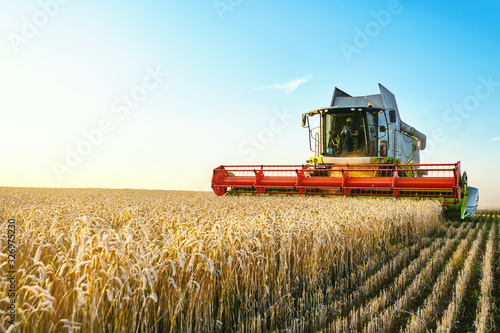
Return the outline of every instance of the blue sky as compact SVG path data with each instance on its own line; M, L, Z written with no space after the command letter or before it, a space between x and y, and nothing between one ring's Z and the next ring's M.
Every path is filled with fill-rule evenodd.
M261 1L257 0L177 1L108 1L48 0L15 2L0 0L0 55L0 108L2 116L0 142L3 160L0 166L3 186L142 188L201 190L208 188L212 168L225 163L302 163L310 156L306 131L300 127L300 114L329 104L335 85L353 95L377 94L380 82L396 95L402 119L427 135L430 147L422 157L425 162L462 162L471 183L480 189L482 207L500 207L500 182L495 167L500 164L500 131L499 126L500 84L498 3L491 1L463 1L445 2L423 1Z

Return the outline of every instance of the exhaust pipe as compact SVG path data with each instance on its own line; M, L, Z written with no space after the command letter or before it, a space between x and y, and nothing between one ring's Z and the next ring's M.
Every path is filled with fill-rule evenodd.
M401 131L402 131L408 134L408 135L417 137L419 140L419 148L420 150L424 150L426 146L426 135L419 131L402 121L401 120L401 125L400 127Z

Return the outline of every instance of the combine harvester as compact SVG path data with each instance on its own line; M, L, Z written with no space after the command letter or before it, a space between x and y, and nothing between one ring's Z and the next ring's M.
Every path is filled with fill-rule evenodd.
M448 217L471 218L474 214L479 201L478 189L468 186L466 173L461 173L460 162L452 164L420 164L420 151L426 148L426 136L401 120L395 97L389 90L379 84L380 94L354 97L335 87L331 106L311 111L302 115L302 127L308 128L310 150L316 154L302 165L221 165L213 171L212 188L216 195L276 195L363 196L426 199L438 200L443 203ZM310 118L319 116L319 126L314 127L310 126Z

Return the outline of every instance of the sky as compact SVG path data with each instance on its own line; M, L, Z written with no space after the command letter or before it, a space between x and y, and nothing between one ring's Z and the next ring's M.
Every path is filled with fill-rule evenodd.
M420 159L426 163L460 163L469 176L469 184L480 189L480 208L500 208L500 130L499 123L500 87L498 3L493 1L423 1L400 0L319 1L205 0L122 1L68 0L12 1L0 0L0 154L1 186L134 188L177 190L209 190L212 170L222 164L300 164L313 155L309 150L308 132L300 126L302 113L329 105L334 86L356 96L379 93L377 84L381 83L395 94L403 121L427 135L427 148Z

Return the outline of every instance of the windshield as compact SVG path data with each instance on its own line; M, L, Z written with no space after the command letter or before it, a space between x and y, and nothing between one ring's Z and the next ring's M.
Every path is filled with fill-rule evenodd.
M331 114L324 115L324 146L325 155L336 156L368 156L368 148L366 142L366 125L364 115L363 117L364 112L347 112L349 113ZM374 118L370 113L369 126L375 130ZM370 133L370 135L373 135L376 141L376 132Z

